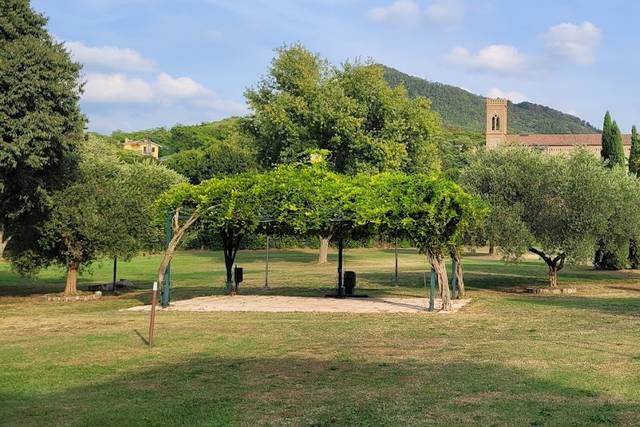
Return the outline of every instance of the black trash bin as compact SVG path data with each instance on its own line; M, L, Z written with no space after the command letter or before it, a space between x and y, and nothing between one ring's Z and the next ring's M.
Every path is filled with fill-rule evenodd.
M356 284L356 273L353 271L345 271L344 276L344 281L345 295L350 296L354 295L354 291Z
M232 291L232 294L236 294L238 291L239 286L242 281L243 283L243 268L241 267L235 266L234 271L234 279L235 283L234 287Z

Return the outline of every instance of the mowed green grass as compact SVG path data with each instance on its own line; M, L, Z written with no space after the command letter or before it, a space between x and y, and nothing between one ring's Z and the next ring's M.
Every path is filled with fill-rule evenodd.
M510 266L483 256L465 256L466 281L472 303L456 314L384 314L208 313L162 312L158 314L155 347L149 351L145 345L149 314L119 310L148 302L159 258L154 255L119 264L118 277L134 281L137 289L122 295L85 303L46 303L41 294L63 290L63 272L52 268L30 282L11 273L6 263L0 263L0 425L188 425L640 425L640 274L632 272L596 272L587 267L568 269L561 273L561 285L576 285L579 293L574 296L538 296L515 292L525 286L546 284L546 268L536 260ZM240 252L237 263L247 269L241 291L248 294L297 295L324 295L335 282L335 265L317 266L314 250L272 251L271 290L262 290L264 277L262 252ZM400 251L401 287L393 287L393 250L355 249L347 251L346 268L357 271L359 292L371 295L425 296L424 275L425 259L409 249ZM224 277L221 253L180 252L173 265L174 300L221 293ZM91 276L84 275L79 286L111 280L111 261L93 266Z

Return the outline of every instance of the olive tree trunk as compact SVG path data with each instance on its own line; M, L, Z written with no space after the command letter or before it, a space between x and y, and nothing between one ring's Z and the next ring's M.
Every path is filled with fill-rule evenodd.
M330 235L328 236L319 236L320 242L318 264L327 264L328 260L328 253L329 243L332 236Z
M465 298L466 294L464 280L464 274L463 265L461 259L460 253L458 249L453 249L451 255L452 259L455 261L456 265L455 275L457 282L457 290L458 290L457 294L456 299L460 299Z
M5 250L7 245L11 239L11 235L5 238L4 234L4 230L0 229L0 259L2 259Z
M68 264L67 269L66 285L65 286L64 295L77 295L77 281L79 266L78 262L73 261Z
M448 283L448 279L443 254L439 252L434 252L429 250L427 253L427 257L432 267L435 271L438 285L438 294L441 299L442 303L441 311L447 312L452 310L452 306L451 295Z
M549 284L551 288L556 288L558 284L558 273L564 266L566 257L566 253L561 253L553 258L542 251L535 248L529 248L529 251L539 256L547 264L548 268L549 280Z

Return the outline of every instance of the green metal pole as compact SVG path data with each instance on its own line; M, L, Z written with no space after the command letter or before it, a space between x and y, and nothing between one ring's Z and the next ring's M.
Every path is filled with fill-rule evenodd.
M169 306L170 302L171 268L171 263L169 263L165 271L163 280L163 284L161 294L161 305L163 308ZM168 248L169 243L173 237L172 214L173 213L169 212L166 220L165 227L165 249Z
M429 298L429 306L428 311L434 311L435 307L435 292L436 278L436 274L435 269L432 268L431 271L430 289Z
M452 277L451 281L452 287L452 297L454 300L457 296L457 277L456 273L457 267L457 262L454 258L452 261Z

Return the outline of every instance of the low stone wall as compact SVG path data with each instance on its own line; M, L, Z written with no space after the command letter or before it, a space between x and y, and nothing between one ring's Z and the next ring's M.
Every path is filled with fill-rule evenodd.
M82 302L96 300L100 299L102 296L102 291L97 291L90 294L83 294L67 296L58 294L54 295L45 295L44 297L46 301L51 302Z
M530 287L526 288L526 293L558 295L556 294L573 294L577 292L577 288L545 288Z

